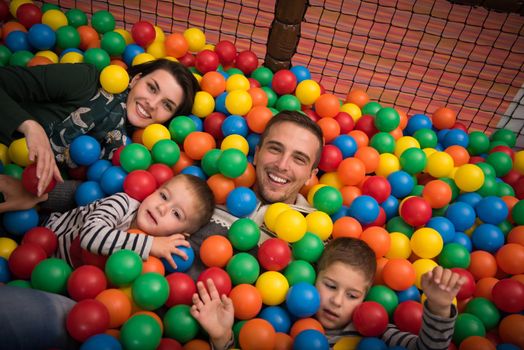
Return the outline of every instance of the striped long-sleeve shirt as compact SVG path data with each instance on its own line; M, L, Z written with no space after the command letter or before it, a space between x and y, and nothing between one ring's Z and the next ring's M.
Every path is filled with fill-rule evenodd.
M58 247L56 256L65 260L72 266L73 262L70 250L73 240L78 236L82 248L99 255L109 255L114 252L123 249L133 250L145 260L149 255L154 237L143 234L136 234L127 232L136 215L140 203L124 193L118 193L94 202L86 206L79 207L64 213L52 213L45 226L54 231L58 238Z

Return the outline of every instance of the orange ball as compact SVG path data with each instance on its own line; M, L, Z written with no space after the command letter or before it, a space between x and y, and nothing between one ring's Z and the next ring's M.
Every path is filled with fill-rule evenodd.
M414 268L411 263L406 259L396 259L390 259L385 265L382 272L382 276L386 285L392 289L396 291L404 290L410 287L415 284L416 276L416 272Z
M182 34L178 33L169 34L165 39L164 43L167 56L170 56L175 58L179 58L183 56L187 53L189 46L185 38Z
M54 63L48 58L43 56L35 56L27 63L27 67L31 67L35 66L52 64Z
M326 143L330 142L338 136L340 135L340 126L338 122L333 118L322 118L324 119L320 119L317 123L321 129Z
M153 272L157 273L163 276L165 275L165 267L160 259L154 256L150 255L147 260L143 262L142 269L142 274Z
M254 106L247 114L245 118L247 123L250 130L256 133L262 133L265 129L266 125L273 116L272 111L268 108L264 106Z
M187 156L194 160L201 160L205 154L212 149L216 148L216 142L212 135L206 132L194 131L189 134L184 140L183 144L184 150Z
M348 103L352 103L356 105L360 108L362 109L369 101L370 100L368 95L364 90L358 89L351 89L353 90L349 91L346 97L345 102Z
M139 128L134 130L131 138L132 138L133 143L137 143L142 144L142 137L145 129L141 128Z
M362 227L359 221L351 217L347 216L343 216L335 221L333 227L332 235L333 239L341 237L345 237L360 238L362 231Z
M361 195L362 193L361 189L359 187L355 186L344 186L339 189L343 199L343 205L348 206L350 206L354 199Z
M103 303L107 308L109 312L110 318L109 328L118 328L130 317L132 308L132 304L129 298L122 290L118 289L106 289L97 295L95 299Z
M179 174L183 169L189 166L194 164L194 160L187 156L185 152L181 151L179 159L171 168L173 170L174 174L175 175Z
M85 51L89 48L89 45L93 42L99 41L99 37L98 33L95 29L90 26L86 25L83 25L76 28L80 37L80 43L79 48Z
M368 146L369 142L369 138L366 133L360 130L353 130L348 133L348 135L353 137L357 145L357 149Z
M399 127L396 128L390 132L389 131L390 136L391 134L395 140L397 140L403 136L404 136L403 133L402 129Z
M507 242L510 243L516 243L521 245L524 246L524 225L520 225L512 228L507 237Z
M495 257L491 254L485 251L479 250L473 251L470 255L470 265L468 269L473 275L476 280L486 277L494 277L497 272L497 263Z
M325 93L318 97L314 104L316 113L322 118L333 118L339 113L340 109L340 102L338 98L333 94Z
M513 275L520 274L524 273L524 246L516 243L508 243L503 246L497 251L496 256L496 260L498 265L503 272Z
M444 107L440 107L433 113L432 118L432 122L434 127L440 130L445 129L451 129L454 125L456 121L456 113L452 110L448 108Z
M307 184L306 184L301 188L300 193L301 194L305 197L307 197L310 190L312 188L316 185L319 184L319 180L317 176L318 175L314 175Z
M454 166L457 167L469 163L470 156L469 153L466 148L463 147L459 145L452 145L445 149L444 151L452 157L454 162Z
M515 345L524 350L524 315L516 314L512 314L507 316L500 322L498 330L499 335L501 339L504 343L510 343Z
M224 267L232 256L234 251L230 242L226 237L219 235L213 235L206 238L202 243L200 250L200 257L203 263L208 267Z
M397 109L396 109L399 115L400 118L399 129L400 127L403 131L407 125L408 121L408 117L405 111Z
M234 306L234 312L235 318L242 320L252 319L259 313L262 307L262 298L260 293L256 287L250 284L239 284L230 291L229 298L231 298Z
M513 196L503 196L500 198L504 201L508 208L509 213L507 219L509 221L512 223L513 223L512 210L515 205L515 204L520 200ZM524 239L523 237L521 245L524 245ZM521 235L524 236L524 231L522 231Z
M492 290L494 286L499 280L499 279L492 277L487 277L479 279L476 283L475 288L474 294L473 292L474 297L482 297L487 299L491 301L493 301L492 296Z
M511 276L511 278L516 280L522 283L523 285L524 283L524 274L517 274L519 275L515 275Z
M213 192L216 204L225 204L228 194L235 188L235 184L232 179L228 178L221 174L215 174L208 178L207 182L212 191Z
M294 339L300 332L311 329L316 330L324 334L325 334L325 331L323 327L320 323L320 322L313 318L304 318L297 320L291 327L291 328L289 332L290 336Z
M7 22L1 27L2 31L2 40L5 42L6 39L9 34L14 31L19 31L27 33L27 30L21 23L13 21L9 21L11 22Z
M210 350L212 349L210 344L206 341L201 339L192 339L183 345L183 349L186 350Z
M268 97L266 93L262 88L253 87L248 90L248 92L252 99L252 103L253 107L259 106L263 106L263 107L267 106L268 101Z
M459 350L496 350L495 346L491 341L484 337L478 336L470 336L462 341L460 344Z
M214 97L216 97L225 91L226 86L226 82L224 76L220 73L216 71L209 71L203 75L200 84L201 89L209 93Z
M380 160L380 154L374 147L365 146L358 149L354 156L355 158L359 159L363 162L365 166L365 170L366 174L372 173L378 168Z
M360 237L360 239L366 242L370 247L374 251L377 258L383 257L390 249L391 240L388 231L382 227L376 226L370 226L363 231Z
M422 197L430 204L431 208L442 208L447 205L451 201L452 195L452 191L450 186L445 182L441 180L430 180L424 187L422 193Z
M258 318L253 318L255 319L248 320L242 327L239 334L239 341L241 349L250 350L273 350L276 343L275 331L272 325L266 320Z
M275 340L276 338L276 344L274 350L292 350L293 346L293 338L289 335L285 333L279 332L277 332L276 335Z
M385 283L383 277L383 270L389 259L385 258L386 257L382 257L376 260L376 270L373 285L384 285Z
M127 70L128 68L127 64L123 61L120 59L113 59L110 61L110 65L117 65Z
M252 163L248 162L246 169L243 174L238 177L234 178L233 180L235 184L235 187L245 187L249 188L254 185L256 178L256 174L255 169Z
M365 175L365 165L360 159L351 157L343 160L340 163L338 167L337 172L339 178L344 185L357 185L364 179Z

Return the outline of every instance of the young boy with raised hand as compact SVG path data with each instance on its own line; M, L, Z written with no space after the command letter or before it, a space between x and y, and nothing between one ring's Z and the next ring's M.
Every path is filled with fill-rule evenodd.
M353 238L344 237L329 241L317 265L316 287L320 296L320 306L315 318L323 325L331 348L342 337L360 336L352 322L353 311L361 304L372 285L376 268L376 259L373 250L363 241ZM454 298L464 283L464 279L452 271L439 266L422 276L421 285L427 299L423 306L422 326L418 336L407 332L403 332L391 323L380 337L390 346L402 346L408 349L447 349L451 341L458 309L452 304ZM206 281L207 289L201 281L197 283L198 294L194 295L191 313L208 333L214 349L228 349L234 345L232 330L234 319L234 309L231 299L224 295L220 296L212 281Z

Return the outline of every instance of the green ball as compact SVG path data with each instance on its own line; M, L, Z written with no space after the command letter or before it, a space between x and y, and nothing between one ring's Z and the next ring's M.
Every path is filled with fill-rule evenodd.
M372 136L370 142L370 146L376 149L380 154L387 153L393 153L395 149L395 141L394 137L390 134L386 132L379 132Z
M393 316L393 313L398 304L398 297L396 293L391 289L383 285L376 285L371 287L364 301L374 301L382 305L387 311L390 318Z
M341 194L339 190L331 186L324 186L316 191L313 197L313 205L316 209L324 212L331 215L337 212L341 208L343 203L343 199Z
M27 66L27 63L35 56L29 51L25 50L21 50L12 54L9 59L9 65L14 66L19 66L23 67Z
M422 149L418 148L408 148L400 155L399 160L400 165L402 170L403 170L411 175L417 174L421 172L425 169L427 162L427 158L426 154Z
M67 26L63 26L59 28L56 32L56 46L61 49L76 48L80 45L81 39L80 41L80 36L78 32L75 27L68 25Z
M420 146L422 149L427 148L434 148L436 147L438 143L438 139L437 134L433 130L425 128L416 131L413 135L414 138L419 142Z
M483 171L485 177L486 176L491 176L495 177L496 175L495 169L489 164L484 162L480 162L475 164L476 165Z
M106 66L110 65L110 58L107 52L102 49L98 48L89 48L84 54L84 62L87 63L94 65L99 71L102 71Z
M463 246L457 243L449 243L444 245L439 257L439 264L445 268L462 268L467 269L470 264L470 254L467 249Z
M483 185L482 185L480 189L476 191L479 194L484 197L491 196L493 196L497 194L498 185L495 176L485 176Z
M113 285L120 286L125 286L130 285L141 273L143 264L139 255L133 251L124 249L116 252L109 256L106 262L105 268L105 272L108 279Z
M311 263L315 263L319 259L322 254L324 250L324 245L321 239L316 235L307 231L304 236L299 240L292 244L292 248L293 258L297 260L303 260Z
M69 10L65 12L65 14L68 20L69 25L73 26L74 28L78 28L78 27L83 25L87 25L88 21L86 14L82 11L78 9L74 8Z
M249 253L241 252L234 255L229 261L226 266L226 270L231 279L232 285L247 284L252 284L256 281L259 276L260 272L260 266L257 260L254 256Z
M440 216L445 216L445 214L447 210L449 205L445 205L444 207L440 208L436 208L432 209L432 215L433 217Z
M513 162L511 158L508 154L501 152L494 152L489 154L485 161L494 167L497 178L498 177L503 177L511 170L513 166Z
M104 50L111 56L120 56L124 52L126 45L125 40L121 34L113 31L104 33L102 37L100 43L100 47Z
M12 280L8 282L7 281L7 285L12 286L14 286L22 288L32 288L31 284L29 281L25 280Z
M143 314L138 314L128 319L122 326L120 334L120 341L126 350L155 350L160 344L162 335L162 331L158 321L151 316Z
M3 170L3 174L10 176L21 181L23 172L24 169L18 165L13 163L12 163L5 165Z
M267 108L268 107L274 107L277 101L278 97L276 93L269 87L265 86L263 86L262 89L266 94L268 98Z
M460 194L460 190L453 179L449 178L445 177L447 178L440 178L440 180L445 182L448 184L452 191L451 202L455 201L455 200L458 196Z
M180 149L177 143L172 140L164 139L155 143L151 151L153 161L156 163L162 163L167 165L171 167L177 163L180 157Z
M469 143L467 149L471 156L475 156L487 152L490 146L490 141L487 135L480 131L474 131L469 134Z
M477 317L483 323L485 327L488 331L496 327L500 320L500 313L494 303L487 299L480 297L476 297L469 301L467 304L464 312L471 314Z
M60 7L57 5L48 3L44 3L46 4L43 4L41 9L42 13L44 13L49 10L53 9L60 10Z
M497 129L491 136L491 140L494 141L500 141L504 143L506 145L511 148L515 147L516 141L516 133L508 129Z
M384 132L388 132L392 131L398 127L400 123L400 117L397 111L393 108L389 107L385 107L380 109L376 114L374 121L375 127L380 131Z
M484 337L486 333L484 325L480 319L476 316L469 313L462 313L458 315L455 325L455 330L453 336L453 342L458 346L465 339L471 336L479 336Z
M399 216L396 216L392 218L386 223L386 228L388 232L399 232L405 235L409 238L411 238L411 237L414 232L414 228L410 225L405 222L403 218Z
M48 258L38 263L31 273L31 284L34 289L42 290L47 292L59 294L65 294L67 290L67 281L73 269L63 260L56 258Z
M503 221L497 225L504 235L506 237L513 228L513 224L508 221L509 220L505 220Z
M195 338L199 331L200 327L198 323L191 315L189 306L180 304L170 308L166 313L163 319L164 323L164 332L167 337L172 338L182 343L185 343Z
M167 300L169 296L169 285L165 277L157 273L152 272L148 273L142 274L132 283L132 296L135 303L144 310L154 310L162 306Z
M233 332L234 336L235 344L239 344L239 335L240 331L243 326L247 321L248 320L242 320L235 322L233 326Z
M244 173L247 167L247 158L243 152L239 150L234 148L230 148L223 151L218 159L218 168L221 174L225 176L230 178L234 178L238 177Z
M265 86L269 86L269 85L272 81L273 77L273 73L269 68L261 66L256 69L252 72L251 77L258 81L262 87Z
M286 94L279 97L276 103L276 108L280 111L300 111L301 107L301 103L296 96L290 94Z
M375 116L376 114L382 107L378 102L371 101L364 105L361 111L362 113L362 115L368 115Z
M514 220L514 222L518 225L524 225L524 200L519 200L514 206L512 209L512 216Z
M0 66L6 66L9 62L10 58L12 54L11 50L4 45L0 45Z
M256 247L260 238L260 230L257 224L252 220L248 218L240 218L235 221L231 226L228 232L228 238L235 249L241 251L247 251Z
M422 185L417 185L419 184L415 185L409 195L410 196L422 196L423 190L424 190L424 186Z
M515 192L512 186L504 182L497 182L497 188L496 192L498 197L509 196L515 196Z
M290 286L292 286L300 282L306 282L313 285L315 284L316 277L316 273L314 268L309 262L302 260L294 260L284 269L284 274Z
M122 168L128 172L128 173L134 170L144 170L148 169L152 162L152 158L151 154L147 148L143 145L138 143L133 143L124 147L121 152L120 157L120 161Z
M241 69L236 68L232 67L234 68L231 68L226 71L229 75L229 76L237 74L244 75L244 74Z
M179 144L182 144L187 136L192 132L196 131L196 126L194 121L190 118L186 116L177 116L171 120L169 125L169 129L171 136L171 138Z
M219 149L214 148L216 149L212 149L205 153L205 154L201 161L201 166L203 170L207 176L211 176L216 174L220 172L218 166L218 160L223 152Z
M115 20L113 15L109 11L103 10L99 10L92 15L91 22L92 27L100 34L103 34L107 32L115 30Z

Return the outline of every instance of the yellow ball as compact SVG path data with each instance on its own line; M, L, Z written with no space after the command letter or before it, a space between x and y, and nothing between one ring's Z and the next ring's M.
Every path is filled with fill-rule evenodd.
M154 41L157 42L164 42L165 40L165 35L162 29L158 26L154 26L155 32L155 37Z
M421 304L425 304L424 303L427 299L427 297L425 293L422 293L421 296ZM457 306L457 298L455 298L457 297L453 298L452 303L453 304L456 306Z
M156 58L156 59L165 57L166 54L164 42L162 41L154 41L154 42L150 44L147 48L146 52Z
M247 156L247 155L249 151L249 146L248 142L243 136L236 134L231 134L233 135L229 135L223 139L220 149L223 150L233 148L237 149L241 151Z
M207 50L214 51L215 49L215 45L211 44L207 44L203 46L201 50L202 51Z
M524 175L524 150L522 150L517 152L516 152L514 156L513 167L519 174Z
M54 63L58 63L59 62L59 58L57 54L52 51L48 50L43 50L45 51L40 51L35 54L35 56L39 56L48 58L50 60Z
M129 84L129 75L126 70L122 67L117 65L110 65L105 67L102 71L100 75L100 82L103 88L110 93L115 94L121 93L126 90Z
M0 237L0 257L4 258L4 259L8 260L11 254L18 245L13 239L5 237Z
M275 232L278 237L290 243L295 242L299 240L305 235L308 225L305 217L298 211L293 209L288 210L284 211L277 217L275 224Z
M408 259L411 254L411 249L410 238L404 234L399 232L392 232L389 234L390 238L390 247L389 251L384 256L389 259L397 258Z
M60 63L82 63L84 60L84 56L81 54L77 52L69 52L65 54L60 58Z
M279 272L273 271L268 271L261 274L258 278L255 285L260 294L262 298L262 302L266 305L272 306L278 305L285 301L287 293L289 288L289 284L285 276Z
M319 183L331 186L337 189L341 189L344 185L341 181L339 177L337 172L329 172L322 175L319 180Z
M443 245L443 240L440 234L434 228L424 227L419 229L414 232L411 238L411 248L414 253L418 256L422 258L428 258L428 259L436 257L442 251Z
M5 165L10 164L11 160L8 153L8 147L5 145L0 143L0 160L4 166Z
M376 175L386 177L390 174L396 171L400 170L400 164L398 158L394 155L390 153L384 153L379 155L379 164L376 170L375 171Z
M340 107L340 111L343 112L347 113L352 117L355 122L359 120L361 118L362 114L360 107L357 105L353 103L345 103Z
M118 28L113 31L121 34L125 41L126 45L128 45L134 43L134 41L130 32L126 30L121 28Z
M331 236L333 229L333 224L332 220L330 216L324 212L320 211L315 211L310 213L306 216L307 228L307 232L310 232L318 236L321 240L325 241Z
M359 336L345 336L347 337L342 337L334 344L333 349L334 350L353 350L357 349L358 345L360 342L362 338Z
M22 5L23 4L29 3L33 3L33 1L29 0L12 0L10 4L9 5L9 10L12 16L15 18L17 17L17 13L18 7Z
M439 265L434 261L430 259L419 259L412 263L413 268L414 268L416 273L416 277L415 284L417 288L421 289L421 276L426 273L434 269L434 268Z
M55 9L51 9L43 13L42 18L42 23L47 25L53 29L55 31L61 27L64 26L68 25L68 20L65 14L59 10Z
M430 155L427 160L426 171L432 176L436 178L447 177L452 172L454 165L453 158L449 154L445 152L441 152L437 151Z
M196 73L192 73L193 75L197 80L197 81L199 84L200 85L202 78L202 76L200 74Z
M9 157L11 161L20 166L25 167L33 163L29 159L29 152L27 147L26 138L21 138L12 142L9 147L8 152Z
M252 106L252 98L250 94L246 91L242 90L235 90L228 93L225 100L225 105L227 109L231 114L240 115L242 116L247 114L251 110Z
M310 187L312 188L308 191L307 198L308 203L313 206L313 199L316 192L321 188L325 186L327 186L327 184L324 184L320 183Z
M287 210L292 209L291 208L288 204L280 202L276 202L278 203L271 204L266 211L264 218L264 222L266 226L270 231L274 232L275 230L275 226L277 217L283 212Z
M135 56L132 61L132 66L133 66L144 63L154 61L155 59L155 57L148 53L144 52Z
M201 51L204 46L206 42L206 38L205 35L200 29L196 28L190 28L186 30L185 30L183 34L183 35L187 42L189 47L189 51L196 52Z
M299 101L304 105L312 105L317 99L320 95L321 91L319 84L313 80L308 79L300 82L297 86L295 90L295 94Z
M419 144L418 140L413 137L409 136L402 136L396 141L395 146L395 150L394 152L397 157L400 157L402 153L406 150L410 148L420 148L420 144Z
M457 186L460 190L468 192L472 192L476 191L481 188L484 182L484 173L481 168L474 164L465 164L457 168L454 179Z
M250 87L250 85L249 81L244 75L240 74L234 74L227 78L226 83L226 91L229 92L236 90L242 90L247 91Z
M429 158L429 156L437 152L437 150L433 148L424 148L423 150L426 155L426 158Z
M207 92L203 91L198 91L195 96L194 102L192 110L192 114L193 114L201 118L203 118L207 116L213 112L215 107L215 101L212 95Z
M144 130L142 136L142 142L147 149L151 150L156 143L161 140L170 140L171 136L168 128L161 124L156 123L147 126Z

